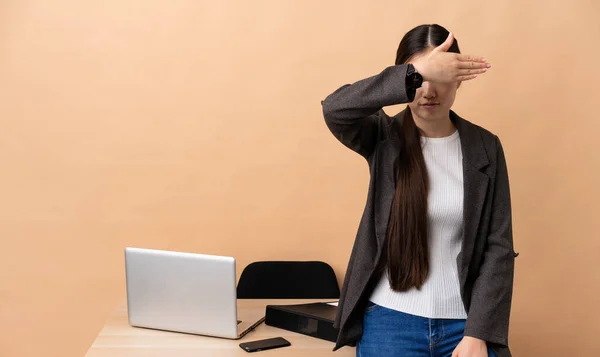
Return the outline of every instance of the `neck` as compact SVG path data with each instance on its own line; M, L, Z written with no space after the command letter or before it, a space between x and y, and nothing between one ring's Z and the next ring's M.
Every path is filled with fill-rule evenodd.
M454 124L451 120L448 114L441 118L433 120L425 120L416 116L413 112L413 117L415 124L419 130L420 134L425 137L437 138L449 136L455 132L456 128Z

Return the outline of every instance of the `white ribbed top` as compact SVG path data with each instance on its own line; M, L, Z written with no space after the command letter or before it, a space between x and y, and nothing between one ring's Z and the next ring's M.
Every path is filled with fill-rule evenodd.
M391 309L428 318L456 318L465 319L467 315L461 299L456 258L461 249L463 229L463 186L462 153L458 130L451 135L441 138L421 138L423 153L430 181L430 187L428 197L428 231L430 262L430 272L427 280L420 290L413 288L405 292L394 292L389 285L387 274L383 275L370 298L372 302Z

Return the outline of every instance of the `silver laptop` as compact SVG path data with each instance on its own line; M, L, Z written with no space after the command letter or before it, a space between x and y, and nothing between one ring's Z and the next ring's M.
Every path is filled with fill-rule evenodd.
M234 339L239 339L258 326L264 319L264 311L249 311L247 317L243 313L238 317L236 286L236 271L235 258L229 257L137 248L127 247L125 253L127 300L129 324L133 326Z

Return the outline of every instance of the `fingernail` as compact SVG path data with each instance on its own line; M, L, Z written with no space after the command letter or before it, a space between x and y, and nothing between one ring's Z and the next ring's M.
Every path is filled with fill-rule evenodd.
M488 63L487 66L487 68L491 68L491 64Z

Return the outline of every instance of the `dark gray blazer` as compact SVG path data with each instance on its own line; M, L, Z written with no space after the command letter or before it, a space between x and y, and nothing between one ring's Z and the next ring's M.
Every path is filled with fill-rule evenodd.
M355 345L361 338L363 312L376 279L375 273L384 245L391 204L395 188L395 162L399 152L401 118L404 111L393 117L387 116L381 108L391 105L410 102L405 85L406 65L390 66L377 75L341 87L327 97L322 103L326 125L340 142L366 159L370 170L368 197L349 261L342 289L335 326L341 329L334 351L345 345ZM463 157L464 189L464 232L462 248L457 260L462 299L468 315L464 334L485 340L499 357L512 357L508 345L508 335L513 286L515 253L513 246L509 182L504 153L498 137L483 128L461 118L451 110L451 119L459 131Z

